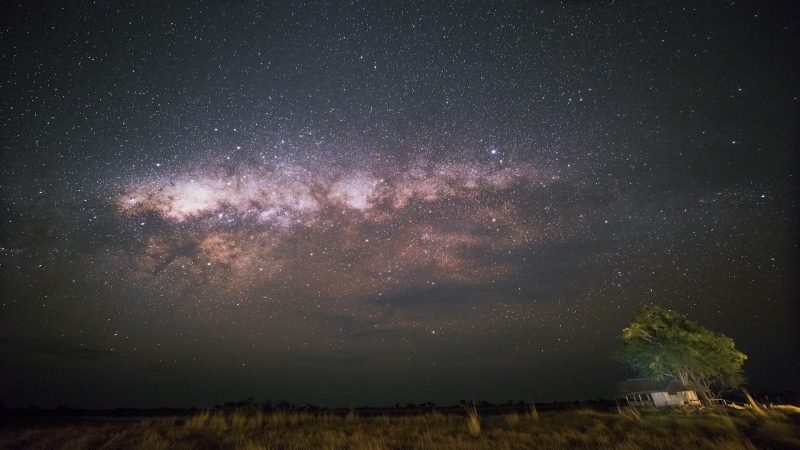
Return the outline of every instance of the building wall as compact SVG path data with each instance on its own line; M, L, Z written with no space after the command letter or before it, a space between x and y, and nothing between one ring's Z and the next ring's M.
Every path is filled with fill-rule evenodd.
M699 404L698 397L694 391L681 391L671 394L667 392L652 392L649 394L630 394L626 396L629 402L646 404L647 400L652 399L653 405L658 408L670 407L694 404Z
M661 408L669 406L669 400L665 392L653 392L651 394L654 404L657 408Z
M693 391L680 391L675 393L669 393L665 392L657 393L662 395L665 401L665 406L679 406L691 404L695 404L698 403L696 393Z
M684 391L686 402L689 404L700 404L700 402L696 392L694 391Z

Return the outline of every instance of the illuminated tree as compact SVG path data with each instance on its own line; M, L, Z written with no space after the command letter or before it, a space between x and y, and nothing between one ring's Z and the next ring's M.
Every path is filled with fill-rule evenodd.
M734 347L734 341L725 335L709 330L678 313L655 306L646 306L634 319L631 324L622 331L622 345L617 356L642 376L656 378L674 378L679 380L685 385L699 392L707 404L712 387L719 392L741 386L745 380L742 369L743 364L747 356Z

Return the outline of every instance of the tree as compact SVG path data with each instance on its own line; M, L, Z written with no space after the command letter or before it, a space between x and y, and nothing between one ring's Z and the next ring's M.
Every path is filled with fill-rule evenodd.
M712 387L719 392L741 386L745 380L742 369L743 364L747 356L734 347L734 341L725 335L709 330L678 313L652 305L644 308L622 332L622 345L617 356L643 376L661 379L666 378L674 378L679 380L685 385L701 393L704 400L708 404Z

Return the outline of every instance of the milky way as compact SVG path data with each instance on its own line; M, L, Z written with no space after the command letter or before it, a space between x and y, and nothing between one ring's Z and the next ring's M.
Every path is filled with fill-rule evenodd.
M148 6L117 2L82 5L25 3L9 6L0 19L0 113L0 362L0 399L8 406L207 406L248 397L336 405L475 400L571 400L613 396L616 382L632 375L612 359L620 331L641 306L658 303L730 336L749 357L745 368L753 391L798 389L800 350L797 292L797 46L798 8L791 4L670 2L549 2L501 4L380 2L263 4L246 2Z
M512 256L535 244L556 239L562 231L557 221L549 221L526 210L527 193L545 189L560 177L527 163L506 163L496 152L491 161L479 163L415 161L403 168L370 163L362 167L306 167L291 163L211 164L199 171L135 182L118 197L116 202L120 217L137 222L149 234L141 255L134 255L139 268L155 280L165 278L193 283L211 277L219 287L246 286L248 290L275 286L290 287L332 299L357 299L423 283L475 284L512 275L517 267Z

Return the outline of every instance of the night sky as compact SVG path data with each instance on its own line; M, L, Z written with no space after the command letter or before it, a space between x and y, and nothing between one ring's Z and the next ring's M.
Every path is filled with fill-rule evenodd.
M800 302L798 298L798 33L800 6L792 1L451 3L278 3L232 2L6 2L0 15L0 399L9 407L206 406L247 397L337 406L475 400L578 400L613 396L616 382L632 375L612 359L621 329L643 305L657 303L732 337L749 358L744 367L753 391L800 390Z

